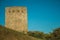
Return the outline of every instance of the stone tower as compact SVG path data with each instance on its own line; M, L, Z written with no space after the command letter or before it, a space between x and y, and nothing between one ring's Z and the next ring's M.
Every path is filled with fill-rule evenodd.
M27 30L27 8L26 7L22 7L14 6L12 7L6 7L5 10L5 27L15 30L21 32L26 32Z

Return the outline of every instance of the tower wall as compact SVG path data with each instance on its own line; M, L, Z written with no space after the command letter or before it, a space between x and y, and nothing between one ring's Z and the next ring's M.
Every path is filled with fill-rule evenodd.
M22 32L27 31L27 8L25 7L6 7L5 10L5 27L18 31Z

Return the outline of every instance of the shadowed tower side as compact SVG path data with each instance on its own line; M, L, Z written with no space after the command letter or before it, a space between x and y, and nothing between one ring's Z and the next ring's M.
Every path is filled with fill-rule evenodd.
M5 10L5 27L15 30L21 32L27 31L28 30L27 27L27 8L25 7L6 7Z

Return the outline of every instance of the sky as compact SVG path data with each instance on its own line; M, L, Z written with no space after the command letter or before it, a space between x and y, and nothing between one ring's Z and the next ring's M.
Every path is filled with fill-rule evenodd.
M5 23L5 7L10 6L26 6L27 7L28 21L28 30L31 31L40 31L46 33L48 33L52 31L53 29L58 28L60 27L60 0L0 0L0 25L3 25L4 27Z

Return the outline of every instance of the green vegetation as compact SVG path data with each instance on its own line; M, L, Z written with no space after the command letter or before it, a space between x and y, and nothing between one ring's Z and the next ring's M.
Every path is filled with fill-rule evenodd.
M57 28L53 30L53 32L46 34L42 32L37 31L31 32L33 31L28 32L28 35L33 37L42 39L47 40L60 40L60 28Z
M5 27L0 25L0 40L60 40L60 28L58 28L54 29L52 33L45 34L45 33L37 31L30 31L26 33L28 34L25 34L21 32L19 32L6 28Z

